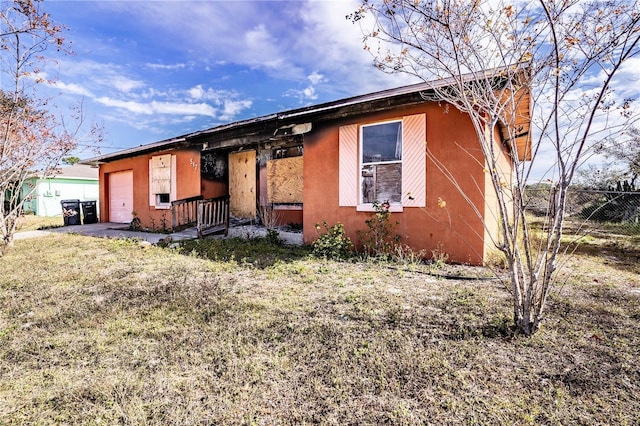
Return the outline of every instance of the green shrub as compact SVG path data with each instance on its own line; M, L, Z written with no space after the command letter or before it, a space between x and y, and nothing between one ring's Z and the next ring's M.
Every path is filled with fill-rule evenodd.
M320 236L312 243L312 251L315 256L328 258L329 259L345 259L351 256L353 245L349 237L346 236L344 227L341 223L337 223L330 228L325 220L322 224L325 230L324 234L320 234L321 226L318 224L314 225Z
M267 229L265 238L268 243L275 245L282 245L284 241L280 238L280 234L277 230L273 229Z

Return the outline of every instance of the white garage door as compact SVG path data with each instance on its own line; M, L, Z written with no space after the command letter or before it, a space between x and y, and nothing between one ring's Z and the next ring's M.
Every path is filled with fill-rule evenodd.
M132 214L133 208L133 171L123 172L113 173L109 174L109 221L117 223L130 223L133 218Z

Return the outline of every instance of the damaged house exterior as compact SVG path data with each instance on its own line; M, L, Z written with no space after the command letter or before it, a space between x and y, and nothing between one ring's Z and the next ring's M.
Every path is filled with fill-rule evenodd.
M499 234L496 199L474 128L468 116L439 103L425 100L422 92L429 90L429 84L422 83L236 122L174 138L88 159L82 163L99 166L100 194L100 217L103 222L130 223L136 216L144 226L154 228L198 225L205 234L207 222L214 227L226 223L227 213L236 218L274 220L282 224L301 224L304 243L311 244L318 236L315 224L326 222L330 225L342 223L348 236L356 243L359 230L366 230L365 222L375 210L374 202L388 202L400 241L417 251L423 250L430 255L433 249L446 252L452 262L482 264L491 248L491 238ZM527 144L527 132L516 142L506 142L496 128L497 149L501 154L505 182L511 182L510 143ZM528 101L521 104L522 123L528 129L530 114ZM456 184L442 171L443 165ZM466 190L463 196L455 184Z

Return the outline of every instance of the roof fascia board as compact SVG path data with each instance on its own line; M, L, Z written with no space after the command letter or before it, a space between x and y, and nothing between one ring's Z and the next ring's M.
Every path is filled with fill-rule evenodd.
M147 144L124 150L115 152L110 154L106 154L87 159L79 162L80 164L89 165L95 165L115 161L122 159L155 152L189 146L191 144L183 137L179 137L168 140Z

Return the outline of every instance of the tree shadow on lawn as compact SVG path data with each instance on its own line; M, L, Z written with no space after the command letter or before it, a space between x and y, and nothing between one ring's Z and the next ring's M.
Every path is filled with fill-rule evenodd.
M567 254L578 256L583 255L602 258L604 263L622 271L638 273L640 262L640 234L624 232L625 228L618 226L604 224L574 220L566 220L564 228L563 247Z

